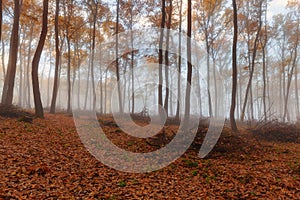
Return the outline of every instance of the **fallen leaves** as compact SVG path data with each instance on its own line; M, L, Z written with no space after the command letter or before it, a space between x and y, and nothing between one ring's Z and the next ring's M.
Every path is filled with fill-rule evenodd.
M64 115L51 115L47 114L45 119L33 119L33 123L26 123L17 119L0 117L0 199L267 199L300 199L300 152L299 143L279 143L267 141L259 141L252 137L250 133L245 133L241 136L231 136L224 134L211 154L205 159L197 158L198 149L204 134L198 136L190 149L180 158L166 168L151 173L137 174L123 173L107 167L95 159L83 146L76 132L72 117ZM121 147L134 152L146 152L154 150L158 147L149 145L145 139L135 139L118 130L109 117L100 121L108 137L115 143ZM176 125L168 125L164 131L171 137L176 130ZM164 145L152 140L150 144ZM205 133L205 127L198 132Z

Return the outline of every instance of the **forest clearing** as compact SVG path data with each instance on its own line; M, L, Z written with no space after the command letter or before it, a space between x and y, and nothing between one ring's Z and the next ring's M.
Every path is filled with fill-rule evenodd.
M222 134L214 149L206 159L200 159L197 154L199 146L207 128L199 126L197 137L187 152L173 163L163 169L148 173L139 174L120 172L104 165L96 159L86 150L76 132L72 116L65 114L46 114L45 119L33 119L32 123L22 121L22 118L14 118L0 117L0 156L0 199L136 199L286 199L300 199L300 137L299 126L294 135L291 129L279 128L277 135L285 135L281 138L276 136L276 129L264 139L256 134L262 135L267 133L255 133L245 126L239 135L232 135L226 124ZM108 137L117 145L130 151L139 152L152 151L158 148L154 138L152 142L134 139L123 133L114 123L111 117L99 117ZM166 135L176 129L176 125L165 125L165 131ZM294 142L286 142L281 139L291 136ZM136 123L142 123L138 119Z

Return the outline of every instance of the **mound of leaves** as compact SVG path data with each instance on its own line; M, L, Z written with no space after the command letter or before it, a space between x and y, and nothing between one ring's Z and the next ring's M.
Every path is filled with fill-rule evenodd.
M223 154L234 154L254 152L256 149L257 151L255 144L251 138L247 138L245 135L243 136L235 134L232 134L231 128L227 126L225 126L216 144L211 151L208 156L210 158L217 157ZM203 144L204 138L206 137L208 128L205 128L199 127L195 139L192 144L191 147L192 150L196 150L198 152Z
M31 122L34 116L33 114L17 106L13 105L9 105L9 106L1 104L0 105L0 116L5 117L12 118L16 118L20 120L20 121Z
M275 121L271 121L269 122L265 122L259 125L253 130L252 131L254 135L256 138L268 141L281 142L286 143L290 142L295 143L300 143L300 129L295 124L291 124Z

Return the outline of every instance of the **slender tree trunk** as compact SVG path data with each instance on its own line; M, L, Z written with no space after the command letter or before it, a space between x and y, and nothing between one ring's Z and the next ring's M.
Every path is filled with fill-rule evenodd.
M294 60L295 67L295 88L296 104L296 115L297 119L300 119L300 109L299 100L298 83L298 70L297 66L298 62L297 57L298 57L298 53L296 50L295 54L295 58L294 59L296 58L296 60ZM298 25L297 28L297 33L299 34L300 29L299 25L300 21L300 17L298 14L297 21L298 22L297 25ZM298 49L299 41L299 37L298 37L296 42L297 46Z
M197 85L195 86L197 90L197 94L199 95L198 105L199 103L199 113L202 118L202 113L203 113L202 109L202 105L201 92L201 86L200 77L200 73L199 71L201 70L197 70L195 73L197 82Z
M170 96L169 100L170 98L169 102L170 108L170 112L169 112L171 117L172 115L173 117L173 92L170 92ZM173 80L174 80L172 76L171 75L170 82L170 88L173 88L173 83L174 85Z
M234 34L233 38L232 55L232 93L231 100L230 119L231 127L233 132L238 132L238 130L235 119L236 98L237 86L237 46L238 32L237 13L237 7L236 0L232 0L233 12L234 19L233 17L234 25Z
M47 99L46 103L47 101L46 107L49 108L50 108L50 102L49 104L50 100L50 82L51 78L52 64L51 65L52 57L52 52L50 49L50 57L49 68L47 82Z
M130 10L130 21L131 27L130 25L131 35L131 88L132 92L131 96L132 94L131 101L131 113L134 114L135 105L135 101L134 84L135 84L134 79L134 48L133 44L134 40L133 35L133 5L132 3Z
M74 87L75 78L78 74L77 96L77 109L81 110L79 109L81 108L80 103L80 96L81 74L80 76L81 72L80 70L81 66L81 57L79 47L79 42L78 40L75 44L74 49L74 63L76 63L76 68L78 72L77 74L74 66L74 72L73 70L74 75L73 82L73 89ZM79 34L80 33L76 32L76 38L79 38ZM77 57L77 61L76 59Z
M77 52L76 47L75 47L73 49L73 54L72 58L73 62L72 60L73 65L72 70L73 75L72 78L72 91L74 88L75 82L77 74L76 73L76 67L78 67L78 65L76 66L75 67L76 63L76 56ZM75 46L76 46L76 44L74 44Z
M92 9L93 19L93 24L92 41L92 47L91 64L91 74L92 84L93 102L93 111L97 110L96 109L96 94L94 72L94 64L95 50L95 46L96 40L95 42L96 34L96 24L98 13L98 3L93 0L94 1L92 1L95 7L96 8Z
M104 114L107 114L107 79L108 69L106 69L105 72L105 86L104 93L105 91L104 96Z
M183 124L184 128L187 128L190 116L190 97L191 89L192 71L192 67L191 58L192 60L191 53L191 42L192 24L192 0L188 0L188 4L187 23L187 67L188 65L187 74L187 84L186 88L185 105L185 111L184 122Z
M35 115L38 117L43 118L44 116L44 114L41 100L39 87L38 72L39 63L40 59L43 49L47 34L48 20L48 0L43 0L43 16L42 29L39 42L37 48L37 49L33 58L32 65L32 81L34 98L35 106Z
M268 38L267 31L268 28L267 23L267 12L268 4L266 1L265 8L266 9L265 12L264 21L265 25L265 29L263 38L264 40L261 39L262 50L263 56L263 104L264 120L267 121L267 106L266 102L267 92L267 42Z
M182 0L180 0L179 11L179 39L178 56L178 70L177 87L177 106L175 119L176 118L178 121L180 117L180 111L181 91L181 68L182 56L181 58L182 47L181 40L182 40L181 36L182 28Z
M19 52L19 89L18 104L21 108L22 107L23 101L23 56L22 49L24 45L24 41L25 33L23 33L23 37L21 38L23 38L19 45L20 45Z
M103 70L101 65L101 61L98 65L99 65L100 81L99 79L100 83L100 100L99 102L100 106L99 111L100 109L100 114L103 115L103 105L104 107L103 102ZM101 57L101 53L102 53L100 49L99 54L98 56ZM100 33L101 35L101 32Z
M55 17L55 55L55 70L53 87L52 98L51 102L50 113L54 114L55 113L57 96L58 90L58 82L60 57L59 40L59 30L58 25L59 25L58 21L59 13L59 0L56 0Z
M71 111L71 89L72 91L71 84L71 41L70 28L68 24L66 27L66 32L67 50L67 88L67 113L70 113ZM72 0L66 5L64 5L64 19L70 22L73 10L72 5L73 7L73 0ZM67 12L66 10L67 7Z
M253 105L254 107L253 98L253 89L252 82L254 81L251 81L249 92L250 96L250 103L249 108L250 106L250 112L248 113L250 113L249 117L250 115L249 119L254 120L254 113L253 109L254 111ZM254 76L254 71L250 73L253 73ZM252 68L253 70L255 69L253 68ZM253 80L253 77L252 78Z
M297 65L298 49L298 40L297 38L296 44L294 48L294 53L292 65L290 72L288 74L288 78L286 94L285 98L284 113L283 119L286 120L286 116L288 119L289 122L290 120L288 114L288 101L290 89L291 84L292 80L292 75L293 77L294 70L297 66L295 65Z
M214 91L214 102L215 100L214 104L215 102L214 107L214 115L217 116L218 116L218 111L219 113L218 106L218 88L217 84L216 71L216 61L214 57L212 58L213 60L213 74L214 88L215 86Z
M89 87L90 78L91 64L91 60L89 60L88 69L88 71L86 83L85 95L84 104L84 110L85 110L87 106L87 102Z
M100 74L100 114L103 115L103 105L104 107L103 102L103 74L101 69Z
M164 32L166 16L165 8L166 6L166 1L164 0L162 0L162 10L161 8L162 15L161 24L160 28L161 28L160 34L159 49L159 77L158 94L158 109L159 115L161 119L162 121L163 119L163 113L161 109L162 109L163 105L162 89L163 79L162 73L163 57L163 44Z
M31 97L30 76L31 72L30 70L31 66L30 65L32 50L33 33L34 29L34 25L33 23L30 27L30 35L28 47L27 61L26 72L26 88L25 92L26 92L27 103L27 107L30 108L31 108Z
M70 113L71 111L71 47L70 40L69 36L67 36L67 58L68 56L67 61L68 59L67 64L67 83L68 87L67 104L67 113ZM68 35L68 33L66 34Z
M279 89L280 87L279 91L280 89L279 96L279 111L280 117L283 117L283 99L285 94L283 92L283 74L282 69L283 71L284 69L283 65L282 67L281 65L282 70L281 71L280 69L279 76Z
M126 76L127 66L128 62L127 64L127 59L125 58L126 60L124 64L124 61L122 65L123 73L123 82L122 80L123 84L122 82L123 87L122 100L123 100L122 103L123 112L125 112L125 104L126 94L127 80Z
M4 83L1 103L5 105L12 105L15 79L16 69L16 65L18 57L18 51L19 35L19 31L20 11L20 4L19 0L14 0L14 16L12 32L10 42L10 48L9 59L8 63L7 72Z
M295 74L294 72L295 76L294 75L295 83L295 91L296 107L296 115L299 119L300 117L300 112L299 99L298 84L298 69L299 68L295 67Z
M207 64L207 88L208 100L209 112L209 116L211 117L213 116L212 105L211 99L210 88L210 48L208 40L208 36L204 37L206 38L206 44L207 56L206 60Z
M117 80L118 94L119 106L119 110L120 114L123 114L123 108L122 99L121 88L119 66L119 60L118 56L119 52L119 35L118 37L119 29L119 16L120 4L120 0L117 0L117 13L116 26L116 30L115 34L116 38L116 72Z
M263 52L263 98L262 96L263 100L263 105L264 119L266 122L267 118L267 114L266 99L266 90L267 86L266 81L266 48L265 44L261 44L263 45L262 54Z
M6 76L5 61L5 45L4 40L1 41L2 47L2 57L1 61L2 59L2 65L3 75L3 79L4 81ZM2 34L1 32L0 35Z
M168 0L170 1L170 7L168 15L167 28L166 39L166 43L165 60L165 71L166 89L166 93L164 103L164 109L166 113L167 116L165 117L168 117L169 101L169 52L168 54L169 49L170 31L171 24L172 18L172 0Z

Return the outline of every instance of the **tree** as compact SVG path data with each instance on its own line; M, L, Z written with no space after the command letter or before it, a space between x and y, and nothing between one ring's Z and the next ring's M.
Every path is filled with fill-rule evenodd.
M178 57L178 69L177 92L177 99L178 97L177 104L176 115L175 117L178 121L180 117L180 104L181 90L180 92L181 86L181 70L182 56L181 58L182 47L181 40L182 40L181 36L182 28L182 0L180 0L179 11L179 38Z
M268 38L268 34L267 15L267 4L268 6L267 2L265 5L266 7L265 9L266 11L264 15L264 22L265 24L263 29L261 30L260 43L262 49L262 53L263 71L263 92L262 96L263 100L263 108L264 118L265 122L268 118L267 117L267 105L266 101L267 93L267 56L268 50L267 52Z
M50 113L55 114L57 96L58 90L58 84L59 68L60 58L59 39L59 31L58 27L59 23L59 0L56 0L55 17L54 27L55 29L55 71L53 87L52 98L51 102Z
M289 24L291 28L289 28L289 42L291 46L290 48L291 48L290 52L291 56L290 66L288 70L288 79L285 98L284 101L284 114L283 119L284 121L287 117L288 111L288 103L291 84L293 74L297 67L298 57L298 53L300 28L299 25L300 21L300 17L299 13L300 9L300 3L298 6L296 1L292 1L288 3L291 10L291 11L288 15L289 20L288 24ZM299 104L296 112L299 116ZM297 90L297 83L295 89ZM293 7L295 7L294 9L293 11ZM296 79L297 81L297 76ZM297 101L297 96L296 99Z
M94 73L95 48L96 40L96 24L98 15L98 11L99 3L97 0L92 0L91 6L92 16L92 37L91 60L91 73L92 83L93 101L93 110L97 109L96 108L96 94L94 76L95 76Z
M115 30L116 44L116 72L117 80L118 94L119 106L119 110L120 114L123 114L123 106L122 102L121 87L120 79L119 64L118 52L119 46L118 48L119 38L118 34L119 32L119 16L120 4L120 0L117 0L117 11L116 26Z
M232 91L231 100L230 117L231 127L234 132L238 132L238 130L235 119L236 98L237 88L237 46L238 32L237 13L237 7L236 0L232 0L233 12L233 16L234 32L232 50Z
M205 43L207 58L206 56L207 72L207 92L209 111L209 115L212 116L213 114L211 94L210 74L211 68L211 58L213 58L213 65L212 67L214 76L215 90L215 115L217 115L217 94L216 75L215 52L218 51L214 49L215 44L217 39L221 34L224 28L224 27L217 25L222 23L222 15L220 15L220 10L221 12L223 0L201 0L196 5L198 12L196 13L201 32L203 32Z
M7 71L4 83L1 103L4 105L8 105L8 106L12 105L13 95L14 85L15 81L16 67L18 55L19 34L19 30L20 12L20 1L18 0L14 0L14 16L12 32L11 31L10 48L9 59L8 64Z
M66 32L67 50L67 76L68 90L67 107L67 112L70 113L71 111L71 38L70 29L71 25L69 24L71 20L71 15L73 11L73 0L70 0L70 3L67 4L67 12L66 14L66 10L64 14L66 24L67 22L66 28ZM67 17L66 15L67 13Z
M40 118L44 118L44 113L40 95L39 85L38 74L38 70L40 58L42 53L46 38L47 34L48 22L48 0L43 0L43 12L42 29L39 42L32 62L32 81L34 98L35 108L35 115Z
M172 11L173 7L172 4L172 0L169 0L168 13L167 11L168 16L167 25L166 42L165 59L165 73L166 87L166 91L164 105L164 109L166 113L167 117L168 116L169 98L169 69L168 71L169 65L169 52L168 54L169 49L170 31L172 19Z
M192 66L191 59L192 61L191 52L191 42L192 24L192 4L191 0L188 0L187 15L187 67L187 84L186 88L185 105L185 109L184 124L183 122L185 129L188 124L190 116L190 97L191 89L192 71Z
M254 24L254 28L250 26L252 24L248 24L247 27L247 34L249 34L249 30L250 28L256 30L254 42L252 49L251 49L249 44L248 49L248 53L249 67L249 71L250 73L248 83L246 89L241 115L241 120L244 121L245 113L248 99L249 93L251 89L254 72L256 59L259 42L260 33L262 28L262 17L263 9L262 11L263 2L266 0L260 0L258 3L257 18L255 22L252 25ZM254 118L253 115L253 104L251 101L251 111L252 119ZM251 57L253 58L250 58L250 53L252 50L252 54ZM251 92L250 96L252 94ZM252 97L251 100L252 102Z
M135 82L134 73L135 55L138 52L134 50L134 40L133 27L139 20L136 16L143 11L141 11L142 7L142 2L141 2L134 0L129 0L127 1L121 1L120 4L120 8L122 11L120 14L120 22L124 27L126 29L130 31L131 31L130 37L131 49L130 57L131 83L131 87L129 84L128 89L130 90L131 88L131 92L127 95L130 96L131 94L131 103L129 99L128 109L132 111L131 112L133 115L135 108L135 95L134 90ZM125 95L125 90L124 93Z
M166 1L164 0L162 0L162 4L161 11L162 15L160 29L161 27L160 32L159 49L159 77L158 94L158 109L159 115L162 121L162 115L163 101L162 89L163 79L162 73L163 57L163 46L164 32L166 16L165 8L166 6Z

